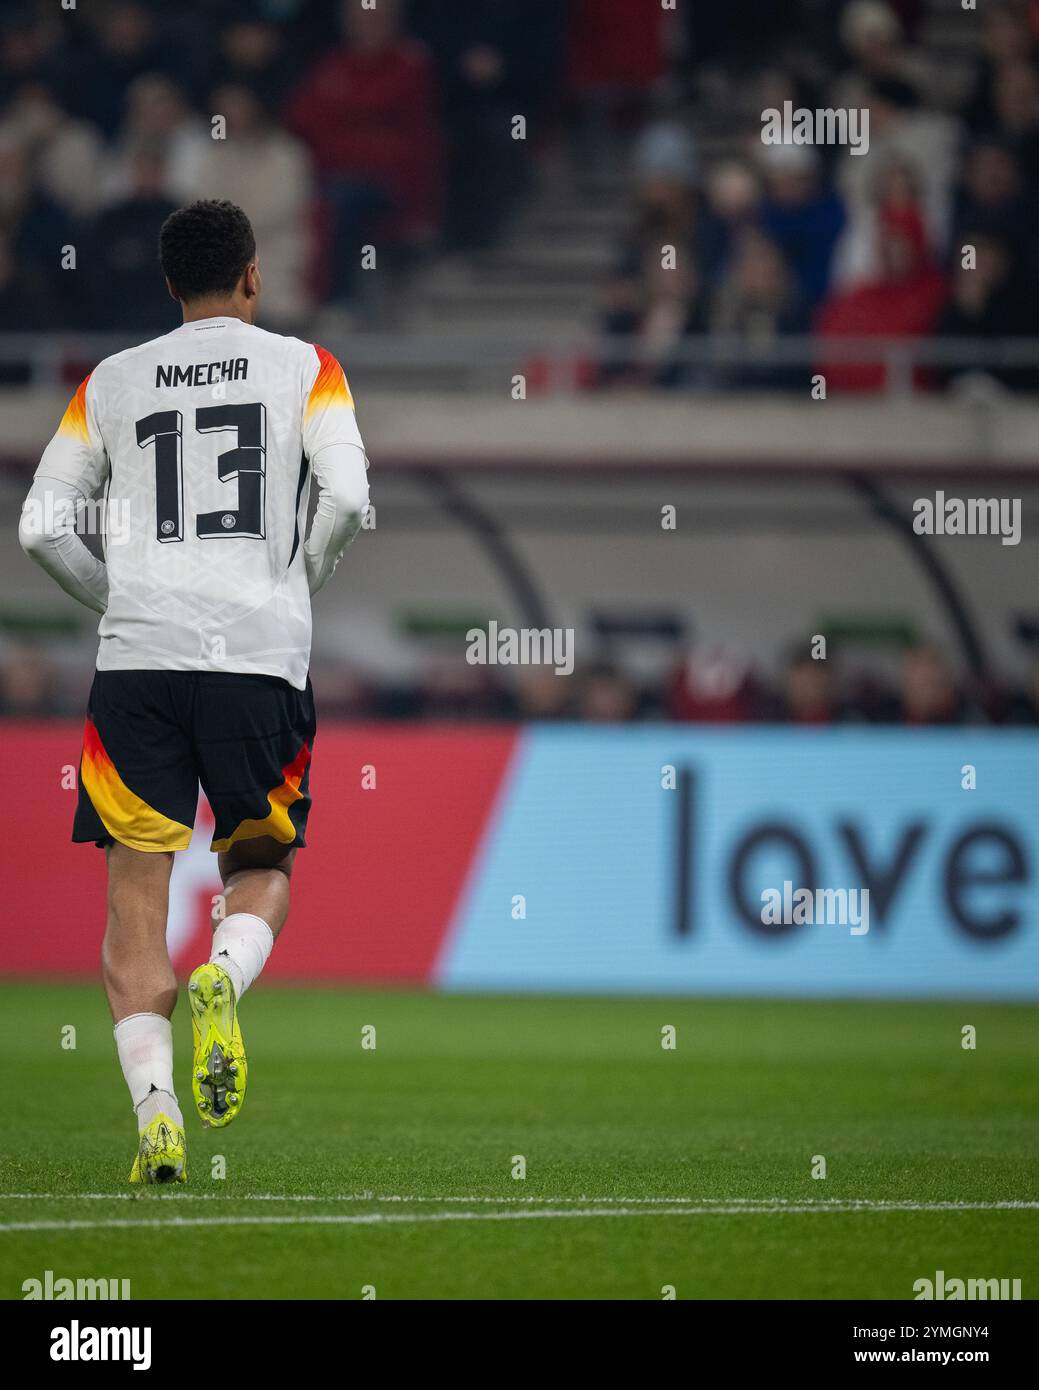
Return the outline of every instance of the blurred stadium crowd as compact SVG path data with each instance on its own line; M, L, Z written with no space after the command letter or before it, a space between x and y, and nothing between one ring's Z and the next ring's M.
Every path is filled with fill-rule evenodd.
M993 340L1036 336L1036 272L1039 268L1039 0L992 0L965 19L975 37L950 65L930 37L940 0L742 0L732 5L680 4L670 13L653 0L379 0L373 11L356 0L93 0L68 11L49 0L7 0L0 11L0 331L114 330L136 340L174 327L179 315L156 275L157 229L171 210L194 197L227 197L247 207L262 251L265 325L312 338L383 327L418 273L500 247L547 170L589 198L618 196L628 209L625 230L578 332L596 332L599 348L574 378L586 388L804 389L806 368L759 351L792 335L814 334L829 390L872 391L883 385L881 365L826 358L828 338ZM678 656L654 678L635 680L612 654L568 680L534 669L503 683L491 671L433 655L407 688L378 684L315 658L314 683L324 713L359 717L540 718L912 723L1039 723L1039 678L1022 690L958 680L937 649L911 643L882 680L795 655L773 680L734 660ZM0 656L0 715L78 714L85 692L45 647L14 639ZM797 107L869 107L870 157L843 148L762 144L761 113L790 100ZM1014 391L1039 387L1039 366L995 365L989 374ZM684 351L690 343L723 339L745 350L710 363ZM955 368L917 369L917 388L945 387ZM8 355L0 364L0 382L25 382L31 369ZM380 275L360 274L360 246L377 244ZM76 274L61 265L54 246L76 247ZM977 269L962 269L960 247L977 247ZM677 247L676 269L661 269L663 244ZM526 116L527 139L511 138L515 115Z
M131 0L77 6L13 0L0 23L0 320L9 329L161 330L176 318L155 277L156 230L171 208L195 196L227 196L248 206L262 250L269 326L307 332L327 305L377 324L387 282L434 258L492 247L505 233L540 164L562 148L573 180L628 171L632 218L602 299L601 329L620 339L592 379L678 386L705 378L677 349L694 334L726 334L755 347L783 335L817 332L831 390L879 386L879 366L825 360L828 335L1007 337L1033 333L1039 234L1035 195L1039 148L1038 5L994 0L968 19L978 37L957 81L921 37L931 8L922 0L745 0L736 6L680 5L670 14L655 0L387 0L368 11L356 0L186 0L175 6ZM869 107L870 158L836 147L761 144L761 113L790 99L796 107ZM708 371L710 386L791 385L790 368L742 363ZM377 244L384 278L359 275L360 245ZM81 247L77 275L62 269L49 249L56 244ZM1035 386L1036 370L1018 366L996 371L1009 386ZM960 246L977 246L977 270L960 269ZM661 270L661 244L677 246L677 268ZM528 120L527 140L511 138L515 113ZM213 139L215 114L226 122L226 138Z
M507 720L544 721L576 719L592 723L668 721L722 725L762 722L817 726L844 724L939 726L984 723L1013 726L1039 726L1039 664L1022 689L991 681L958 681L940 648L918 641L905 648L887 681L879 678L875 664L861 669L839 660L813 660L804 642L791 652L777 681L727 652L696 649L680 652L671 666L656 677L637 679L626 662L604 659L577 669L571 677L556 674L551 667L524 667L509 681L490 668L466 665L455 650L429 651L417 679L400 685L381 683L331 659L315 659L311 675L322 716L358 719ZM83 665L63 670L54 650L34 643L8 644L0 662L0 717L27 718L81 715L92 671Z

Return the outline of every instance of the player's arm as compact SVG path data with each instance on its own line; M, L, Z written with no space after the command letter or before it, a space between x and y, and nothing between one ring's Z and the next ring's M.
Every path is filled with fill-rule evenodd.
M94 611L105 613L108 601L107 567L93 555L74 529L77 505L92 495L107 474L108 460L97 425L89 376L74 395L54 436L45 451L22 511L19 527L19 541L26 554L43 568L67 593Z
M316 509L304 546L304 561L311 595L317 592L332 575L345 548L361 528L369 498L366 456L354 414L353 400L342 369L336 359L324 349L316 346L317 368L304 409L303 442L317 491Z
M366 460L363 447L347 444L332 444L312 455L310 462L318 492L316 506L309 533L304 544L304 556L310 592L315 594L332 575L344 550L360 529L369 500Z

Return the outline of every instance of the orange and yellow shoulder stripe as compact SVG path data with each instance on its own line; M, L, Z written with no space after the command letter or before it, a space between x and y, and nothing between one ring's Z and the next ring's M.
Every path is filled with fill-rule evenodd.
M59 433L64 436L89 443L89 435L86 412L86 390L92 374L88 374L77 389L70 401L59 425Z
M343 369L333 354L315 343L314 348L319 360L319 369L316 379L308 397L305 414L308 419L314 412L338 406L354 409L354 402Z

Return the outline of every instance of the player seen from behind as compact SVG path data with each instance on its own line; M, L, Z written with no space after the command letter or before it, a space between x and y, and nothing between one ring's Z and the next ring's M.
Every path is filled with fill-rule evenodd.
M160 235L161 270L185 317L179 329L103 360L77 390L39 464L19 525L22 547L73 597L101 614L97 666L88 706L72 840L93 842L107 850L108 896L102 967L120 1061L137 1116L139 1140L130 1182L185 1181L187 1148L173 1077L172 1017L178 988L165 940L173 855L190 842L200 782L216 820L212 842L224 887L209 959L190 975L189 994L194 1040L192 1096L203 1124L225 1126L241 1111L248 1069L237 1015L242 996L261 971L286 920L295 852L305 844L315 717L310 681L311 595L323 586L361 524L368 503L367 463L343 369L325 349L254 326L262 285L253 232L245 213L229 202L207 200L181 209L167 218ZM104 561L95 558L75 529L85 502L103 490ZM317 498L309 533L305 534L312 484Z

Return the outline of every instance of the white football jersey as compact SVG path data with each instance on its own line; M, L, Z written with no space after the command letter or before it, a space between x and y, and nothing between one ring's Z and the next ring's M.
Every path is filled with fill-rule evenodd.
M41 460L36 476L60 479L89 497L104 485L107 499L105 546L109 599L99 626L98 670L155 669L264 673L284 678L297 688L305 688L311 646L311 604L302 544L310 491L310 460L331 445L362 446L348 384L339 362L325 349L224 316L194 322L102 361L77 391Z

